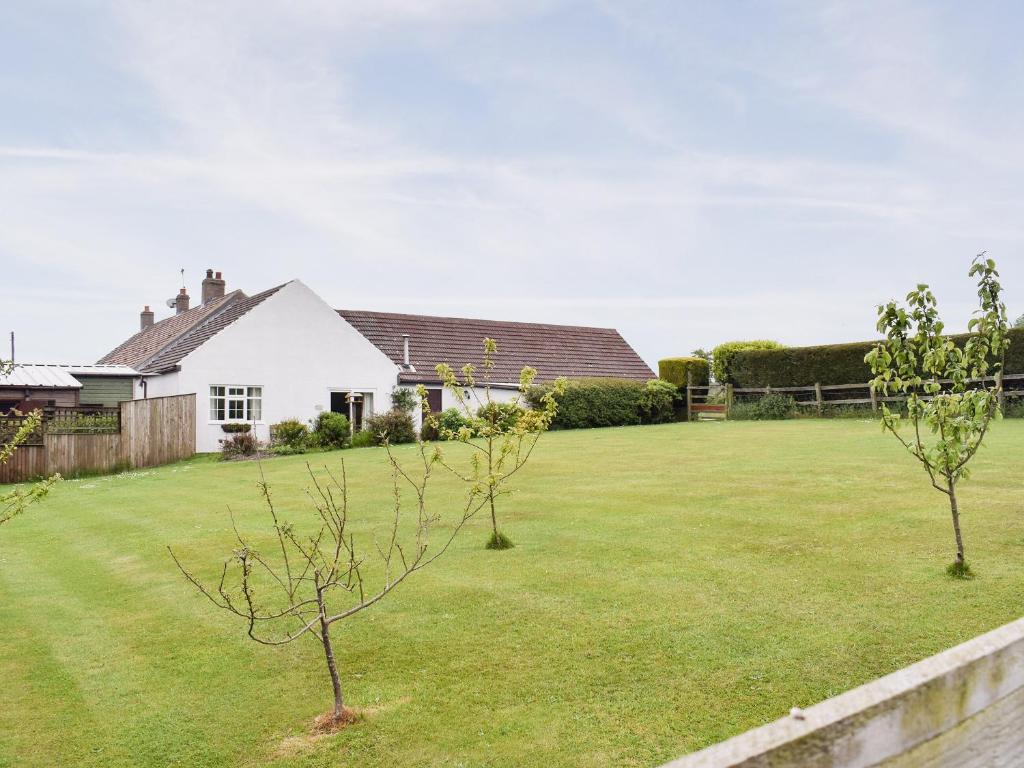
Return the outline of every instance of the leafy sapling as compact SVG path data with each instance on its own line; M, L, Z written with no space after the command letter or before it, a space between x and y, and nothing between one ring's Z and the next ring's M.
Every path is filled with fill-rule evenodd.
M23 417L15 411L12 417L5 419L0 416L0 465L6 464L13 456L17 449L39 431L42 427L42 416L40 410L35 410ZM52 486L62 478L58 473L50 477L27 487L16 486L11 490L0 493L0 526L21 514L31 505L40 501L48 494ZM15 367L12 361L0 360L0 375L9 374Z
M977 278L979 305L968 325L969 339L960 347L944 335L935 297L924 283L906 295L906 307L894 301L879 306L877 328L886 338L864 357L875 375L870 387L882 396L882 429L892 434L923 465L933 487L948 497L956 546L955 560L947 569L951 576L970 579L972 573L965 556L957 492L958 484L969 477L969 461L976 455L993 419L998 416L1003 365L1009 341L1006 306L1001 301L1001 288L995 262L981 254L973 260L969 276ZM884 398L906 399L906 417L888 407Z
M536 378L537 370L526 366L520 371L518 387L509 401L494 400L492 389L497 343L486 337L483 341L483 360L480 369L470 363L463 366L461 380L447 364L437 365L436 371L455 402L463 421L455 428L450 427L451 419L442 419L432 413L426 418L442 439L458 441L472 449L468 469L457 468L441 454L440 463L470 487L470 498L481 498L490 513L492 532L486 545L488 549L509 549L515 544L499 527L497 515L497 499L510 493L509 481L527 462L540 437L549 427L557 412L557 398L565 392L566 380L560 377L543 397L540 409L532 410L523 407L527 392ZM425 400L425 390L420 394Z

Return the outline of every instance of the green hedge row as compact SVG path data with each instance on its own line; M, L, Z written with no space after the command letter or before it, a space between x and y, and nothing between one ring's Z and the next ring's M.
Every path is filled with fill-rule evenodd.
M750 350L736 352L729 361L726 381L737 387L783 387L812 385L817 382L823 384L842 384L867 383L872 377L870 367L864 363L864 357L878 342L858 342L856 343L787 348L772 350ZM1006 356L1006 373L1024 373L1024 327L1009 331L1011 344ZM951 337L959 343L966 341L970 335L965 334Z
M692 373L692 385L697 386L706 386L709 381L709 364L706 359L695 357L674 357L660 360L658 366L659 378L669 382L681 388L687 386L687 374Z
M675 405L678 398L678 389L668 382L657 380L642 382L633 380L602 378L571 380L564 393L557 399L558 409L557 414L551 425L553 429L573 429L669 422L675 420ZM536 385L527 392L527 402L534 408L541 408L541 399L550 385Z
M747 341L730 341L718 345L712 351L711 371L716 381L720 383L730 382L732 378L730 373L733 359L740 353L752 350L775 350L784 348L782 344L772 340L749 340Z

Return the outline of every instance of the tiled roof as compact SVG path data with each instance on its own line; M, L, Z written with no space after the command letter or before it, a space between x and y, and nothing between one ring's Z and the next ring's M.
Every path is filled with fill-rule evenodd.
M145 363L205 319L245 294L236 290L219 299L213 300L155 323L150 327L135 334L99 360L97 364L123 364L142 371Z
M198 324L154 357L145 365L144 372L157 372L166 370L174 366L186 356L219 332L230 325L277 292L284 285L280 285L250 297L243 296L232 302L222 311L214 314L204 321Z
M610 377L644 380L655 378L655 374L615 329L483 320L350 310L338 310L339 314L399 366L403 363L403 334L410 334L410 361L414 371L402 370L400 380L410 382L437 382L435 366L445 362L457 370L467 362L479 366L482 356L482 340L488 337L496 340L498 351L491 379L493 383L517 383L521 369L528 365L538 369L538 381L550 381L562 375L569 378Z
M143 373L156 373L174 367L188 354L278 291L283 284L250 297L237 290L205 304L161 321L132 337L101 359L99 363L119 363L133 366Z

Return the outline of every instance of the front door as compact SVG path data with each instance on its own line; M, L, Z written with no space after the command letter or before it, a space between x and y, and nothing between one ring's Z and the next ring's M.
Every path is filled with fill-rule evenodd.
M440 414L442 410L442 389L428 389L426 393L427 395L427 406L430 412L434 414Z

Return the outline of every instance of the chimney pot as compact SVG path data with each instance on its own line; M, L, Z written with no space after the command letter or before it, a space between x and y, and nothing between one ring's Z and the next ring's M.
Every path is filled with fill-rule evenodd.
M154 322L154 314L151 310L149 305L146 305L140 315L140 330L144 330L152 326Z
M215 277L212 269L207 269L206 273L206 277L202 282L202 303L205 304L212 300L222 298L225 294L225 282L222 278L221 272L217 272Z

